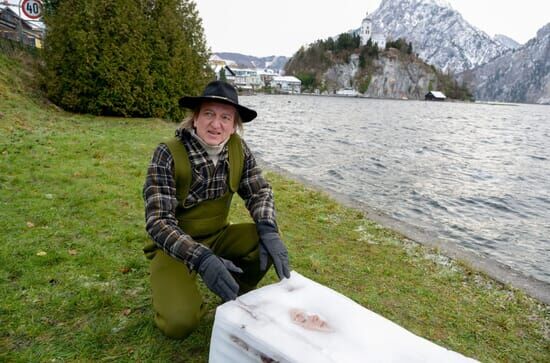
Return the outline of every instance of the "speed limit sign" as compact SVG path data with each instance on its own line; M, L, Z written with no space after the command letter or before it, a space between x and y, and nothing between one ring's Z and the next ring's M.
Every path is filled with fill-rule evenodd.
M41 1L37 0L23 0L21 4L21 8L24 15L31 19L38 19L42 16L43 6Z

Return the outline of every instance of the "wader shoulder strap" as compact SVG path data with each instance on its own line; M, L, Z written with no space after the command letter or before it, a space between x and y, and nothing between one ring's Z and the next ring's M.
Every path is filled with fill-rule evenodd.
M179 200L184 201L187 196L188 195L191 183L191 167L187 151L180 139L174 137L162 143L167 145L172 155L174 162L174 177L176 184L176 193Z
M241 139L238 134L234 133L231 136L228 142L229 152L229 184L230 190L234 193L238 191L239 186L242 174L244 167L244 153Z

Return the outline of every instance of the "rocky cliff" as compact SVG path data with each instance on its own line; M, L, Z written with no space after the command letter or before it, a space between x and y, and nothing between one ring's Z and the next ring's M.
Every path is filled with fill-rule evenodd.
M440 89L441 85L439 84L437 75L433 69L423 62L416 58L411 57L403 61L396 49L390 49L384 56L374 61L377 72L372 74L369 88L365 94L372 97L396 98L423 99L425 95L429 90L431 85L435 89Z
M361 94L369 97L403 99L423 99L425 94L429 91L431 85L435 90L439 86L437 74L432 68L417 58L403 55L396 49L392 48L381 53L378 58L372 60L371 71L363 74L359 64L359 56L355 54L351 55L348 63L337 63L329 67L324 73L323 77L325 81L325 91L330 94L335 93L342 89L349 89L358 90L362 82L367 82L366 91Z
M387 50L379 51L376 47L366 46L352 47L338 50L331 48L332 41L321 41L302 49L293 56L285 68L285 73L295 75L301 79L303 88L307 91L328 94L358 94L369 97L401 99L423 99L426 93L431 90L438 90L446 93L449 98L470 99L471 95L448 75L443 74L434 67L427 64L413 53L405 41L397 41ZM336 44L341 43L337 39Z

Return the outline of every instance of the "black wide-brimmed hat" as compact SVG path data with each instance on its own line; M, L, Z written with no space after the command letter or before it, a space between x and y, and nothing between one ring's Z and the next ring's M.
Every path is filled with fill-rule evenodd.
M194 110L204 101L219 102L232 105L236 108L243 122L248 122L257 117L257 112L239 104L238 99L238 94L235 88L231 85L223 81L213 81L206 86L201 96L191 97L193 96L184 96L179 101L179 105L182 107Z

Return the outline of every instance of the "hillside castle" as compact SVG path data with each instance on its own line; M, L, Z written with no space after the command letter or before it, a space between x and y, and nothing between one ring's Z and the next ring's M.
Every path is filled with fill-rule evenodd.
M366 44L370 38L373 43L377 44L379 49L384 49L386 44L386 39L383 33L378 31L377 29L373 27L372 19L367 12L365 17L362 21L360 29L360 34L361 46L366 45Z

